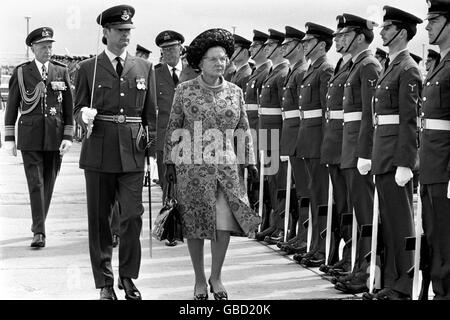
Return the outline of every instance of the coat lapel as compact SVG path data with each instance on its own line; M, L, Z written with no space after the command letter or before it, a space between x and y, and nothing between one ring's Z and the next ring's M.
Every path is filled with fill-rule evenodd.
M405 56L410 54L409 53L408 51L403 51L389 64L388 68L379 79L377 83L377 84L381 83L388 74L393 70L395 66L401 62L405 57Z
M430 73L427 77L426 79L427 81L430 80L444 67L445 63L445 62L450 61L450 51L440 62Z
M344 72L346 72L349 68L349 64L351 60L351 57L345 64L340 67L337 73L332 76L329 82L331 83L337 78Z
M32 62L28 64L28 71L32 76L34 78L38 81L42 81L42 78L40 73L38 69L35 61L32 61Z
M98 57L97 64L106 70L110 73L115 77L119 77L118 76L112 65L112 64L105 52L102 52Z
M326 59L326 56L323 56L319 58L314 62L314 64L309 67L305 74L303 78L303 81L307 79L313 72L314 74L314 70L320 67Z
M135 57L127 53L127 55L125 61L124 68L122 73L122 77L126 76L129 71L134 67L135 63Z
M50 61L48 69L48 74L47 83L49 83L53 80L55 79L55 67Z
M175 85L172 77L169 70L170 65L169 67L166 63L164 63L161 68L162 68L161 73L162 71L162 75L166 83L167 83L175 87Z

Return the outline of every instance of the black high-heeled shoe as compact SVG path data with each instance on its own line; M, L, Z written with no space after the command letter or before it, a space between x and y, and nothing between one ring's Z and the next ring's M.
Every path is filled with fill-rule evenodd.
M195 293L196 292L195 287L194 285L194 301L195 300L208 300L208 295L207 286L206 289L205 293Z
M226 291L224 291L214 292L213 287L209 279L208 282L210 286L210 292L213 293L214 299L217 300L228 300L228 296Z

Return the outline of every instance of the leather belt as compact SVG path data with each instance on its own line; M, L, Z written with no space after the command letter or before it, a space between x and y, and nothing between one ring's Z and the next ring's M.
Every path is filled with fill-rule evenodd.
M374 126L385 125L395 125L400 123L400 120L399 115L381 115L375 114L374 117Z
M421 131L426 130L437 130L450 131L450 121L448 120L435 119L419 118L418 125L418 127Z
M260 116L261 115L282 115L282 112L280 108L259 108L258 112Z
M95 118L96 120L107 121L117 123L141 123L143 118L139 117L132 117L121 114L117 115L96 115Z
M296 118L300 117L300 110L291 110L287 111L284 111L282 112L283 120L285 119Z
M301 120L306 119L321 118L322 116L322 109L314 109L312 110L299 110L300 112L300 118Z
M258 111L258 104L245 104L245 110L248 111Z
M325 118L327 121L330 120L340 120L344 119L344 114L343 110L327 110L325 113Z
M348 112L343 114L344 123L357 121L361 121L362 117L362 112Z

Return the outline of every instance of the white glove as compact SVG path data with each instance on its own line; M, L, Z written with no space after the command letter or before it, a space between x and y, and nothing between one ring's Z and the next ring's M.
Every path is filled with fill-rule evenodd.
M15 156L17 156L17 152L16 143L13 141L5 141L4 143L4 147L8 155Z
M67 152L69 151L72 145L72 142L69 140L62 140L59 150L60 151L60 155L62 156Z
M448 184L447 194L447 198L450 199L450 180Z
M395 180L398 186L403 187L408 183L413 176L413 174L410 168L406 167L397 167L395 176Z
M280 161L283 162L289 161L289 156L280 156Z
M367 175L368 173L371 169L371 159L359 158L358 159L357 164L357 168L360 174L363 175Z
M91 119L93 121L97 113L97 109L92 108L92 109L88 107L84 107L81 109L82 115L82 119L84 123L88 124Z

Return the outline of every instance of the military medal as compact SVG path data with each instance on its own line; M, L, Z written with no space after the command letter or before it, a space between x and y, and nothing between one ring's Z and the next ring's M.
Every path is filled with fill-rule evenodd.
M61 91L58 91L58 94L57 99L58 103L62 103L63 99Z
M136 78L137 89L140 90L145 90L146 88L146 83L145 78Z
M50 108L50 115L55 116L57 112L55 107L51 107L53 108Z

